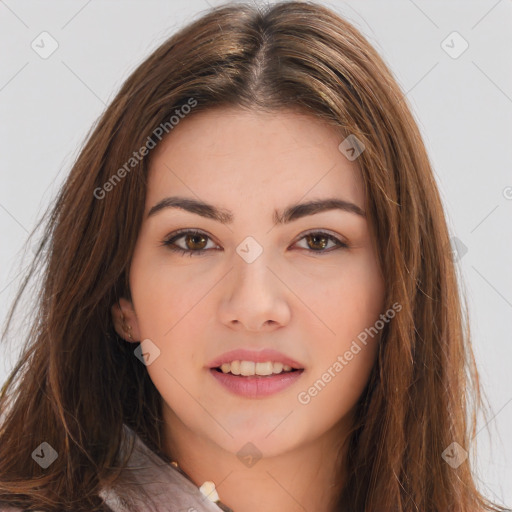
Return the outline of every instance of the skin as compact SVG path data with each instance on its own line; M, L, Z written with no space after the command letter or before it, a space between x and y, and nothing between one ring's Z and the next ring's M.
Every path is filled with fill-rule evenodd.
M294 203L336 196L365 209L362 178L356 161L349 161L338 147L343 138L336 129L313 117L295 112L259 113L223 108L206 111L182 120L153 152L149 173L144 220L138 238L129 272L133 303L121 297L121 309L134 339L127 337L118 306L111 307L116 331L130 343L150 339L161 353L146 369L162 397L165 427L163 451L177 461L198 486L207 480L215 481L220 499L237 512L300 511L331 512L345 475L338 467L345 454L342 444L352 423L354 407L366 384L377 355L379 336L372 338L307 404L299 403L298 394L308 390L366 328L373 326L383 311L384 283L366 218L341 210L328 210L282 225L273 225L272 212ZM306 370L295 384L269 397L257 399L237 396L224 389L210 373L206 363L233 348L275 348L299 362ZM232 211L235 220L229 226L180 209L167 208L146 219L151 206L171 194L199 199ZM207 236L205 240L183 237L174 243L191 251L206 247L207 252L200 256L181 255L160 244L181 228L199 229ZM262 255L249 264L235 250L247 236L251 236L263 247ZM249 468L236 454L248 442L260 451L263 457ZM327 231L350 246L342 249L322 238L319 243L303 234L310 230ZM321 242L329 243L321 254Z

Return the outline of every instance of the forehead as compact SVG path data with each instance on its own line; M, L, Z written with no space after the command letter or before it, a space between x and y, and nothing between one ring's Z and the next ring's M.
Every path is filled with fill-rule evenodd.
M349 161L338 148L344 137L339 130L314 116L290 111L283 111L270 113L247 111L236 108L221 108L217 107L183 118L158 145L151 159L148 183L148 203L171 193L213 199L215 203L234 206L242 199L252 198L261 205L328 196L336 196L353 202L364 208L364 200L361 173L356 161Z

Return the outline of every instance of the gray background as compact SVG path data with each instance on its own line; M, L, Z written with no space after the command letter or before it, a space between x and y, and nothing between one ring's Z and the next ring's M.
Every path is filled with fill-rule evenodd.
M512 190L511 156L512 152L512 1L400 1L322 2L338 11L362 31L387 62L408 98L430 154L459 259L461 283L468 300L475 351L483 385L490 404L489 423L479 420L476 474L484 494L504 504L512 505L512 381L510 377L512 312L512 238L511 234ZM0 2L0 131L1 171L0 206L0 317L3 322L22 270L28 263L35 240L24 250L24 244L42 211L68 173L86 133L136 65L173 32L209 7L221 3L213 0L160 1L32 1L8 0ZM59 43L56 51L44 60L30 46L45 30ZM455 30L470 45L465 52L453 59L441 44ZM1 346L0 382L4 382L17 357L17 345ZM460 52L462 41L450 37L445 44L452 46L451 52Z

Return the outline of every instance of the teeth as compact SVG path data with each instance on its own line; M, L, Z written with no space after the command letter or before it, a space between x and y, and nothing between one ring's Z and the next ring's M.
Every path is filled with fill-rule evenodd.
M280 373L284 368L284 367L283 363L279 362L275 362L274 364L273 362L273 371L277 372L275 373Z
M240 364L240 372L242 376L246 376L255 375L256 365L256 363L247 361L241 361Z
M279 374L283 372L288 372L292 370L292 367L279 362L273 362L269 361L265 362L241 361L236 360L229 363L223 363L220 368L224 374L231 373L235 375L250 376L255 375L266 376L274 374Z
M241 371L240 370L240 361L234 361L231 365L231 373L233 373L235 375L240 375Z

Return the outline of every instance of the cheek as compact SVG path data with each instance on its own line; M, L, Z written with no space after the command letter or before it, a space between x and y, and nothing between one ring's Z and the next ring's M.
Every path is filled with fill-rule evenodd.
M367 384L375 359L373 350L365 348L344 365L338 361L338 365L334 364L336 360L335 357L317 373L312 375L310 379L300 391L297 397L302 414L301 419L308 430L314 430L320 427L326 430L341 421L350 421L351 414Z
M326 339L330 347L336 345L341 349L361 332L375 323L384 306L384 300L385 290L384 281L371 251L361 251L345 256L332 264L319 264L314 268L314 272L302 273L296 272L292 279L294 291L310 311L304 316L311 329L316 328L316 338Z
M338 404L338 409L331 414L335 415L353 406L366 385L376 358L381 332L374 327L383 312L385 289L384 280L371 253L350 260L328 279L322 281L323 285L317 289L310 287L307 296L322 322L321 336L311 323L308 338L317 340L310 350L309 359L315 362L306 386L315 386L311 391L311 401L328 408L330 404ZM316 326L317 322L315 316L310 316L313 320Z
M160 350L159 358L146 368L156 386L162 394L165 388L179 386L169 374L177 377L180 382L189 379L192 368L202 368L205 362L201 357L202 353L198 346L195 350L192 343L205 338L205 332L209 332L208 323L211 319L204 309L207 304L206 295L215 283L215 276L202 275L174 266L167 262L145 260L142 253L133 258L130 281L137 318L137 322L142 339L149 338Z
M172 336L174 331L180 327L180 323L186 323L190 321L190 315L194 315L194 309L213 283L213 279L208 279L208 275L202 276L171 263L170 258L164 258L147 255L142 251L134 255L130 275L130 282L139 328L142 334L148 337L154 336L160 338Z

